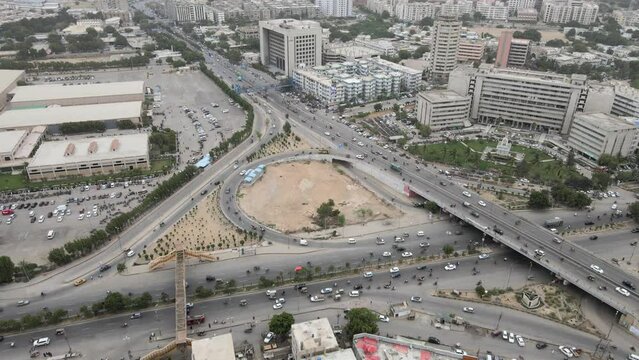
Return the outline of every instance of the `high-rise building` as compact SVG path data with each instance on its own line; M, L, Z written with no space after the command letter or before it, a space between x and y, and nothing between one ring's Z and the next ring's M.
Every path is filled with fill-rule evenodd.
M453 91L447 90L438 91L422 92L418 94L417 118L419 122L430 127L434 131L462 128L470 125L469 116L471 101L471 97L468 95L462 96Z
M504 21L508 20L508 7L504 3L498 2L490 3L482 2L478 2L476 6L476 11L482 14L484 18L489 20Z
M597 4L591 1L575 0L546 0L542 3L540 15L541 20L545 23L563 24L574 21L583 25L589 25L596 22L599 8Z
M433 43L431 52L432 56L431 61L431 76L434 81L444 83L448 80L448 76L455 68L457 64L457 56L461 27L462 23L453 16L440 16L435 22L433 28Z
M267 66L272 66L283 72L287 76L291 76L294 70L301 66L308 67L313 67L321 64L322 60L322 28L318 22L306 20L302 21L293 19L278 19L276 20L259 21L260 53L261 63Z
M434 18L437 11L437 7L436 4L424 2L403 2L398 4L395 9L395 14L400 20L405 21L416 22L421 20L426 17Z
M127 0L98 0L96 4L97 9L101 12L108 17L120 17L124 21L130 21L129 5Z
M205 3L201 3L186 1L166 0L165 7L167 15L171 20L178 22L195 22L202 21L207 19L207 8Z
M472 1L462 0L449 0L445 3L441 4L441 8L440 15L445 16L455 16L460 17L465 14L472 14L474 10L474 6Z
M597 161L601 155L606 154L625 157L629 155L633 149L634 141L638 131L637 127L614 115L610 115L602 113L597 113L585 114L576 114L568 138L568 143L575 151L578 154L593 161Z
M508 0L507 3L508 10L512 13L520 9L530 9L535 7L536 1L537 0Z
M353 5L352 0L318 0L316 4L319 5L319 8L322 15L329 17L348 17L352 16L352 7Z
M477 69L462 66L451 73L448 88L462 94L468 94L472 96L471 119L480 123L499 124L532 130L568 134L572 124L574 115L578 111L582 111L588 94L585 75L575 74L569 76L544 72L494 68L487 64L483 64Z
M500 68L511 67L522 67L525 65L529 55L530 54L531 44L530 40L524 39L513 39L513 33L510 31L503 31L500 36L498 46L495 63L495 66Z

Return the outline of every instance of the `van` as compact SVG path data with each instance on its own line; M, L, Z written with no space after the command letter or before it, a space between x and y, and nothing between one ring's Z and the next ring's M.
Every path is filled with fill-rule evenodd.
M633 354L629 354L627 358L629 360L639 360L639 355Z
M49 239L49 240L54 238L55 234L55 231L53 230L49 230L47 235L47 239Z
M308 241L304 239L300 239L299 242L300 245L303 246L308 246Z

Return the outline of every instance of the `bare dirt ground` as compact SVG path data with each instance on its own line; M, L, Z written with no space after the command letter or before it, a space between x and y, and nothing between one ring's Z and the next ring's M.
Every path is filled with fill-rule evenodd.
M298 162L294 163L280 164L267 167L264 176L251 186L241 188L239 198L241 208L249 215L261 222L285 232L293 232L311 229L320 229L313 223L312 218L320 204L330 199L334 200L336 206L345 216L347 224L355 224L375 220L397 217L401 215L400 211L377 197L357 181L343 174L329 163L317 162Z

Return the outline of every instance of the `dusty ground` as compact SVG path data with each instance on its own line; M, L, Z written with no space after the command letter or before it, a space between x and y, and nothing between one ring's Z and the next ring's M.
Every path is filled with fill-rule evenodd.
M269 142L261 147L250 159L250 161L254 161L258 159L283 152L296 151L309 149L312 147L293 132L291 132L287 135L283 133L278 135Z
M333 199L337 207L345 216L347 225L388 218L392 218L402 215L399 210L385 203L352 178L342 174L329 163L315 162L298 162L268 166L263 177L250 187L242 187L238 198L242 209L249 215L261 222L285 232L294 232L306 229L320 229L312 221L312 217L319 205L329 199Z
M219 208L218 189L204 199L175 224L168 231L163 237L159 239L147 250L147 254L163 255L174 249L176 242L184 243L186 249L205 251L209 251L220 250L255 244L257 240L240 232L230 223L226 219Z
M480 36L483 33L488 33L498 38L502 31L506 30L519 31L524 31L525 27L518 28L514 29L507 29L492 27L474 27L470 30L477 32ZM543 42L554 39L559 39L564 40L566 39L563 33L557 30L538 30L541 34Z

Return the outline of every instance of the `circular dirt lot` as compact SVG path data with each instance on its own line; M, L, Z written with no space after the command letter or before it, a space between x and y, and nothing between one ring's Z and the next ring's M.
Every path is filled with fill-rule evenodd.
M299 162L267 166L265 173L256 183L250 186L243 186L238 197L241 208L249 215L261 223L266 224L284 232L294 232L321 229L313 221L313 217L321 203L333 199L337 208L344 214L347 224L354 224L383 219L399 217L401 212L381 199L364 187L357 181L342 173L330 163L318 162Z

